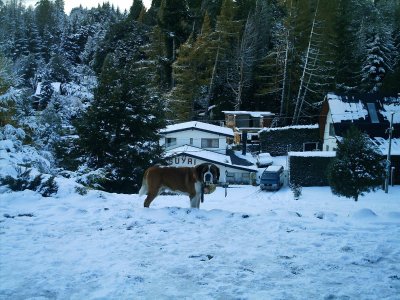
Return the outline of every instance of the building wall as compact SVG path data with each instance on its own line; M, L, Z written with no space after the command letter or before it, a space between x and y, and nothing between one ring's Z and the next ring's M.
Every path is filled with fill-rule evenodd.
M323 147L322 151L335 151L337 147L337 144L335 136L330 135L330 129L332 122L332 118L330 113L328 113L326 118L326 122L324 130Z
M174 148L185 145L189 145L200 148L212 151L223 154L225 154L227 146L227 137L223 135L215 134L197 130L191 129L183 131L163 134L160 140L160 145L165 146L166 151ZM201 142L203 138L214 139L218 139L218 148L203 148ZM169 146L166 145L166 138L176 138L176 144Z

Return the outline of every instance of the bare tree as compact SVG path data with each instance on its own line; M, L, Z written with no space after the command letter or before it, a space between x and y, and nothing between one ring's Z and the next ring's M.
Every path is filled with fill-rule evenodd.
M242 98L244 89L251 86L252 80L252 74L255 62L256 54L256 40L257 34L252 15L249 14L245 25L243 34L239 45L238 46L235 62L233 68L227 68L227 81L235 96L234 105L234 110L240 110L242 102Z
M319 0L317 2L317 6L315 11L313 20L309 37L308 46L306 51L304 64L303 67L302 74L300 78L300 82L294 109L292 124L297 124L305 96L303 93L305 93L304 87L307 75L311 75L313 73L308 73L310 70L309 61L310 63L311 54L313 53L312 49L314 45L313 42L316 33L315 32L316 21L318 10Z

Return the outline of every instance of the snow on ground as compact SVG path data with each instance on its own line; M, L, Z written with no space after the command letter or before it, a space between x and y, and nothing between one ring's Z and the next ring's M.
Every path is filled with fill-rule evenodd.
M295 201L290 190L285 188L275 193L259 191L255 186L231 186L225 199L223 188L217 188L216 192L206 196L200 210L190 209L188 196L158 196L149 210L142 208L144 199L134 195L122 195L91 191L85 197L74 193L74 186L62 181L60 191L54 198L44 198L31 191L9 193L0 189L0 299L280 299L400 299L400 186L390 187L388 195L381 191L361 197L358 204L350 199L333 196L328 187L304 188L300 200Z

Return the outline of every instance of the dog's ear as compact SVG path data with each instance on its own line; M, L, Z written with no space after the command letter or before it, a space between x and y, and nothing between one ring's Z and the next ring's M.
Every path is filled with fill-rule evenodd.
M212 164L211 167L212 172L214 177L214 182L218 182L218 181L220 177L220 171L218 167L216 165Z
M208 164L204 163L202 164L201 164L195 167L196 173L197 176L200 181L203 181L203 177L205 172L207 172L208 168Z

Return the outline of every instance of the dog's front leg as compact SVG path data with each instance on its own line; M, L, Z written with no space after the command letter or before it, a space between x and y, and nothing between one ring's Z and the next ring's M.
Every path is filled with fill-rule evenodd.
M191 208L199 208L201 199L202 187L202 186L201 182L196 182L194 186L194 193L190 195Z
M190 198L191 208L199 208L200 204L200 196L197 194L194 195L194 196Z

